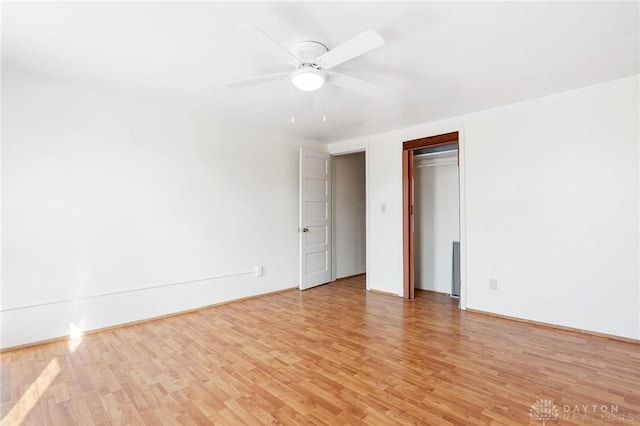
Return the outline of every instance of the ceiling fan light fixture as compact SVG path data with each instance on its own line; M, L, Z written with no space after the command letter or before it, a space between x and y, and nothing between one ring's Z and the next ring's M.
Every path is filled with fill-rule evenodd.
M324 85L326 78L325 73L311 66L304 66L294 71L291 75L291 80L295 87L302 91L310 92L318 90Z

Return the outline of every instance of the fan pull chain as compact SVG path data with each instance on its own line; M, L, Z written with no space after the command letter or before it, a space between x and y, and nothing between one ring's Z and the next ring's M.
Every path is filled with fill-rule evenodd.
M291 85L290 98L292 109L295 109L293 108L294 98L294 92L295 90L293 85ZM295 111L292 111L291 117L290 120L291 124L294 124L295 122Z
M326 84L323 88L323 123L326 123L327 119L326 114L326 92L327 88Z

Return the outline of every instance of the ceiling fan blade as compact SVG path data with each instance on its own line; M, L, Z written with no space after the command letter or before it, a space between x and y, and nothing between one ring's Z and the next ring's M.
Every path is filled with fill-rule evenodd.
M250 85L283 78L288 77L289 73L279 73L275 74L272 74L255 77L250 78L246 79L232 81L224 83L224 85L231 88L246 86Z
M295 59L295 65L297 66L303 63L302 59L301 59L293 52L279 42L267 33L259 28L253 25L242 25L237 27L240 29L253 29L257 31L263 35L286 52Z
M342 74L336 73L329 73L329 82L335 85L370 97L377 98L381 97L386 93L386 89L382 87L372 83Z
M379 33L372 29L370 29L328 51L328 52L318 57L316 62L320 68L327 69L335 66L369 52L385 44L384 40Z

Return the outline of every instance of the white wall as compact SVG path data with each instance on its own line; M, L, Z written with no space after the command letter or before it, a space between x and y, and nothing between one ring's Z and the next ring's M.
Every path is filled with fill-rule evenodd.
M335 239L336 279L366 273L366 197L365 152L350 154L332 157L334 201L334 219L333 226Z
M463 296L466 307L490 312L626 337L640 339L639 228L639 77L634 76L589 87L448 120L332 144L328 147L331 154L365 147L369 157L370 230L369 245L373 260L369 266L368 284L374 289L402 294L402 179L401 154L403 141L457 130L461 132L460 151L462 224L461 235ZM498 279L498 290L489 290L489 278ZM388 203L386 216L376 207L381 202Z
M452 287L452 270L453 254L452 243L459 240L459 185L457 159L457 154L453 152L452 157L428 161L416 159L414 173L415 188L414 193L415 253L415 288L450 294Z
M2 310L2 348L69 334L70 323L85 331L296 286L297 274L298 149L300 145L326 151L325 145L282 136L215 124L215 117L201 116L4 70L2 77ZM264 277L248 274L156 289L7 311L6 309L224 275L250 272L257 266L264 265Z

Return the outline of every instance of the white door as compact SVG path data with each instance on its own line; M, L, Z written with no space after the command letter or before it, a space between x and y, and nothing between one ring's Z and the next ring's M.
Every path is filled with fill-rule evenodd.
M299 264L299 289L304 290L331 281L331 185L331 164L329 154L308 150L300 147L300 176L299 251L300 255Z

